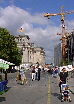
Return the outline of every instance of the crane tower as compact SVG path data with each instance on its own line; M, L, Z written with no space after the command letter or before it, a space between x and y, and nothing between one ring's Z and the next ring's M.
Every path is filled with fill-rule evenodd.
M65 31L65 24L64 19L65 21L65 15L67 14L74 13L74 11L64 12L63 11L63 7L65 6L61 6L61 13L52 14L48 13L46 13L45 12L44 17L48 17L49 20L51 16L54 16L61 15L61 19L62 27L62 33L61 34L57 33L57 35L62 35L62 38L60 39L62 42L62 58L63 62L65 62L66 58L66 41L67 33ZM63 63L63 64L64 64L65 63Z

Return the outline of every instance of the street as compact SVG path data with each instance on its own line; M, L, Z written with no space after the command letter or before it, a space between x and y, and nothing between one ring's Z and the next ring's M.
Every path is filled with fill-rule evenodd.
M72 102L64 101L66 102L61 102L60 98L58 82L57 78L55 78L50 75L46 72L47 73L41 72L41 80L39 81L36 80L32 81L31 78L30 70L29 69L26 73L27 81L28 82L26 85L26 83L23 85L17 84L19 83L15 81L15 78L17 74L17 72L15 73L8 73L8 91L1 95L0 96L0 104L62 104L60 103L65 104L73 104L74 100L74 96L72 93L71 96Z

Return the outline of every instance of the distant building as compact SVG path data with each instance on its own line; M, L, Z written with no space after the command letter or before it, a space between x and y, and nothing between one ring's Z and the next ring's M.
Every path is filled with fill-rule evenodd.
M60 43L54 47L54 66L59 66L60 62L62 59L62 50L61 43Z
M71 33L67 38L66 53L66 59L70 60L71 61L73 66L74 66L74 31L72 32Z
M71 35L70 33L66 38L66 48L65 46L66 50L65 48L66 52L65 54L66 58L66 61L69 61L66 63L69 64L68 62L71 62L74 67L74 30L72 33L71 31ZM59 66L59 64L62 58L62 46L61 48L62 43L59 43L58 45L54 47L54 66Z
M18 46L20 53L21 51L22 57L22 63L26 64L27 63L36 64L37 62L42 65L46 64L45 63L45 53L43 48L41 47L36 47L35 48L34 43L30 43L29 41L30 39L28 35L20 35L15 37L15 41L17 42L17 48Z

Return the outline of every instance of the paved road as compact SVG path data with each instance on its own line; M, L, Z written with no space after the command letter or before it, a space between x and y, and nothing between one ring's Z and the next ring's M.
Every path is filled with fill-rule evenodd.
M60 95L59 91L58 82L57 78L50 77L51 85L50 83L51 89L50 94L51 92L50 99L50 104L73 104L74 102L74 95L72 94L70 94L72 101L73 102L64 101L66 102L61 102ZM54 86L54 87L53 88L53 86Z
M52 76L47 73L46 74L42 73L41 75L41 79L40 81L34 80L36 81L31 81L31 78L30 71L27 71L26 73L28 84L26 85L27 84L22 85L18 84L17 83L15 80L16 74L18 73L9 73L8 76L8 81L9 79L8 86L8 91L2 95L0 95L0 104L61 104L61 103L59 95L59 91L58 82L57 78L53 78ZM71 93L72 103L71 101L70 104L74 104L73 103L74 101L74 97ZM69 104L70 103L69 102L62 102L62 104Z
M15 80L16 72L15 75L11 74L12 73L8 74L8 79L9 81L8 86L9 90L5 93L2 95L0 95L0 103L3 104L7 104L5 103L10 104L44 104L42 103L47 104L46 101L47 103L47 92L48 86L47 85L48 81L48 77L46 74L45 76L42 74L40 75L45 77L43 77L42 76L40 81L34 80L36 81L31 81L31 76L29 71L27 74L28 78L27 76L28 84L27 85L25 84L23 85L17 84Z

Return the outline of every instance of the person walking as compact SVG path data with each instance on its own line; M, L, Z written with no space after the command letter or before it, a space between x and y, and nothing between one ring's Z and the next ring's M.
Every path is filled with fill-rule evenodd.
M24 70L20 70L21 79L21 83L23 86L25 81L27 85L27 82Z
M19 69L16 77L17 78L15 78L18 83L20 83L21 79L20 71Z
M36 77L35 78L37 81L38 77L38 67L36 67L35 70Z
M42 68L38 67L38 82L40 79L40 75L41 69Z
M35 80L35 66L32 66L32 81Z
M25 75L23 71L21 74L21 79L22 83L20 84L24 85Z
M55 75L58 75L58 67L55 67L54 70Z
M63 68L61 72L59 74L59 82L60 92L61 94L61 84L66 84L66 80L68 79L68 71L66 71L66 68Z

